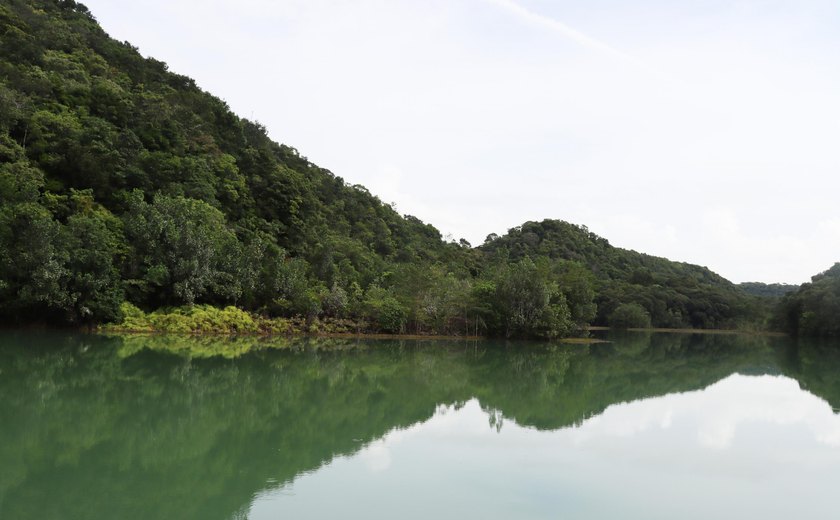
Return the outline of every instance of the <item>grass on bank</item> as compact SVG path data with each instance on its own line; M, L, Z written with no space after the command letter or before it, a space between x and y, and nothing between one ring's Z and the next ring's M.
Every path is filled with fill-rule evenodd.
M161 309L148 313L125 301L120 307L124 318L118 323L111 323L99 327L100 332L160 333L201 334L218 334L287 335L312 333L327 334L350 334L364 331L363 325L352 320L336 319L315 319L308 322L302 318L269 318L257 315L232 306L219 308L208 305L198 305Z

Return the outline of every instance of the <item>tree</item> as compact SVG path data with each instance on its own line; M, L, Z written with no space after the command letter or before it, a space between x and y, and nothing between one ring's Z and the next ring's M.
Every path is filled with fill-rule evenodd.
M364 312L367 318L371 319L376 326L382 331L390 333L398 333L403 332L405 326L407 313L405 308L389 291L376 285L371 285L365 293L365 297L363 303Z
M537 265L528 257L518 262L503 267L496 273L494 303L504 328L502 332L505 337L521 336L554 337L561 336L567 333L571 327L570 312L565 297L556 283L550 277L548 266L544 259Z
M227 227L224 216L220 211L204 202L179 196L173 197L157 194L151 204L145 202L141 192L134 190L127 201L129 209L124 218L126 236L132 247L132 261L128 266L128 277L135 291L135 298L143 299L153 305L191 304L199 300L232 301L242 294L242 287L235 271L236 257L242 252L235 234Z
M116 321L120 316L120 305L124 299L122 284L117 266L118 259L125 251L126 247L121 232L121 222L103 208L93 205L90 196L81 195L82 200L90 203L89 209L70 216L62 230L62 246L67 252L67 270L66 291L72 303L72 320L85 323L101 321Z
M610 326L617 329L638 328L649 328L651 325L650 315L641 305L634 303L620 304L611 314L609 320Z
M68 274L66 266L66 251L60 247L61 226L43 206L33 202L26 202L2 207L0 211L0 284L3 313L6 317L18 321L29 319L40 320L47 319L58 314L59 319L63 318L62 312L72 304L63 282Z
M590 324L597 315L597 306L595 302L594 277L590 271L577 262L560 262L556 268L559 285L569 307L571 321L578 327L583 327Z

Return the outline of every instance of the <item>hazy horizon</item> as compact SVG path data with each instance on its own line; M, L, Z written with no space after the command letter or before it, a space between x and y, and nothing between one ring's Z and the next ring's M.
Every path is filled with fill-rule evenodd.
M271 135L352 184L361 184L388 203L474 245L529 220L558 219L584 225L617 246L708 267L733 281L802 283L839 260L840 214L837 210L840 122L840 33L836 30L840 6L830 2L710 2L676 5L659 0L627 4L606 0L587 3L495 0L432 1L421 4L404 1L364 0L350 4L320 0L271 2L266 0L131 3L90 0L84 2L109 34L137 46L143 54L168 63L172 71L195 78L200 87L227 101L238 115L262 122Z

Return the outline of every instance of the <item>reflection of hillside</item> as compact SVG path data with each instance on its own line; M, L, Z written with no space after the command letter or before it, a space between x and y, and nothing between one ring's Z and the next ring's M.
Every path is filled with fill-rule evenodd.
M337 455L350 454L393 429L428 420L439 403L458 403L477 396L483 406L527 426L552 429L578 423L617 402L701 388L735 371L775 371L781 350L771 348L765 341L726 336L631 336L606 345L579 347L526 344L513 345L351 341L311 342L304 348L286 342L273 349L253 350L254 344L239 343L234 349L250 353L234 359L188 357L184 339L142 338L27 336L3 337L0 353L0 468L0 518L226 518L247 505L256 492L322 466ZM223 348L206 339L192 345L202 355ZM149 341L158 349L179 352L175 355L141 349L137 341Z
M840 366L840 349L837 341L801 338L796 340L796 346L790 350L790 361L786 366L786 374L798 380L801 388L827 401L837 414L840 410Z
M576 424L601 412L612 404L672 393L701 389L737 371L750 373L776 371L775 352L768 344L766 339L735 336L662 335L631 334L612 338L611 344L572 349L554 348L547 352L523 349L509 355L496 357L492 367L475 367L491 374L486 382L472 386L483 406L497 409L520 424L545 429L555 429Z

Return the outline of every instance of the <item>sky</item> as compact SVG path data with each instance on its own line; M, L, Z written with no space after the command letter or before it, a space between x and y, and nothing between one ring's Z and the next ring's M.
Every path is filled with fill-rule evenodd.
M840 259L840 3L833 0L762 1L568 0L146 0L85 0L86 4L111 37L129 42L227 102L238 115L263 123L274 140L293 146L311 161L354 184L362 184L386 203L438 227L445 236L481 245L489 233L501 234L529 220L558 219L584 225L617 246L708 267L733 281L802 283Z

